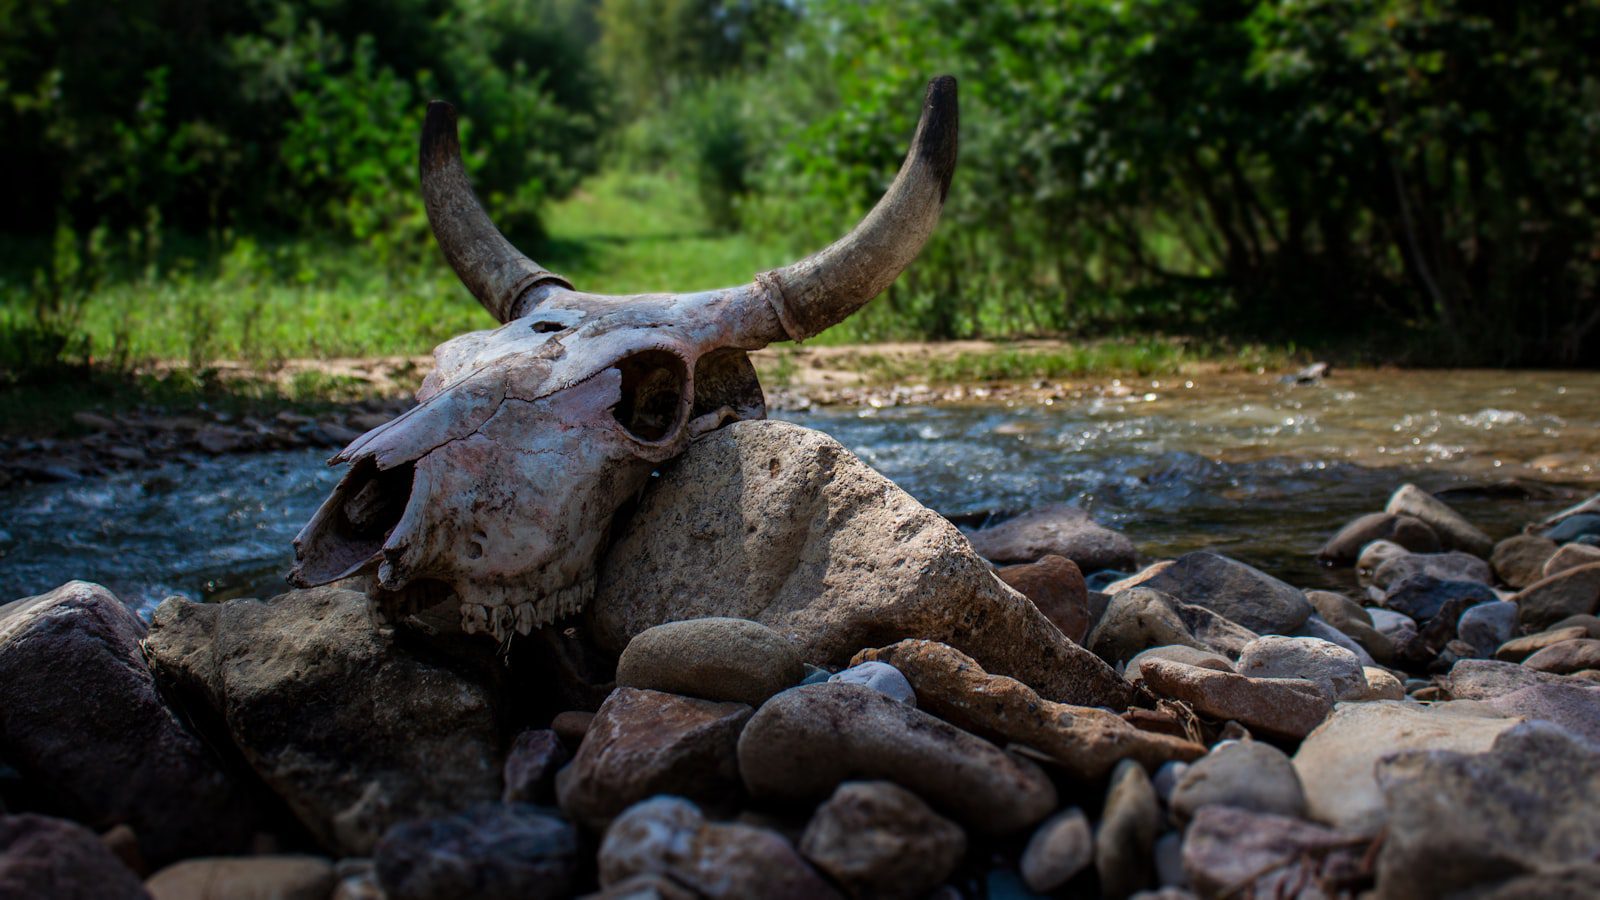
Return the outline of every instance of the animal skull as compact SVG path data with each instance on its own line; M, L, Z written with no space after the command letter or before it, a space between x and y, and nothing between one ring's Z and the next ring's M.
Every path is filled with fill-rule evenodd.
M593 593L595 563L613 515L661 463L680 453L692 438L732 420L764 417L764 399L747 353L778 340L808 338L845 318L883 290L918 253L937 223L957 157L956 80L945 76L931 81L910 152L885 196L851 233L824 250L743 286L697 293L608 296L583 293L516 250L492 224L466 180L452 106L430 103L421 138L421 183L430 224L445 257L465 285L503 325L457 337L435 349L436 368L421 385L414 408L357 439L329 462L352 466L297 537L291 582L305 588L360 574L372 576L368 603L380 625L451 600L459 605L459 628L504 640L580 610Z

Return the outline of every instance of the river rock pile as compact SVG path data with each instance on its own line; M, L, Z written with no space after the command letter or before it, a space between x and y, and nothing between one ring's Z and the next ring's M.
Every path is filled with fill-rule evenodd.
M505 648L371 625L362 593L337 586L211 605L170 598L146 625L105 589L80 582L0 608L0 896L389 898L522 897L692 898L1309 897L1578 897L1600 893L1600 809L1600 497L1497 543L1430 495L1408 484L1379 512L1346 525L1321 552L1331 564L1352 566L1360 592L1305 591L1221 554L1199 552L1138 568L1131 542L1070 508L1050 507L965 537L825 436L783 423L752 421L714 432L661 474L613 542L587 615Z

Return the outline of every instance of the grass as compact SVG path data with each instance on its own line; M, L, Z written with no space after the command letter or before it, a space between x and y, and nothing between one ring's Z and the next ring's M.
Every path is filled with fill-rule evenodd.
M1226 370L1253 370L1259 368L1283 368L1294 363L1292 350L1253 345L1238 348L1166 338L1150 338L1131 341L1101 340L1052 349L1014 349L1006 348L919 357L891 357L867 352L858 357L856 366L870 381L885 382L920 380L946 384L1041 380L1057 380L1107 375L1145 376L1174 374L1200 364L1214 365Z

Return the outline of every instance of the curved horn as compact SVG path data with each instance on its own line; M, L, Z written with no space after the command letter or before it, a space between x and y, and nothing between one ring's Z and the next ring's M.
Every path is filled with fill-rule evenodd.
M447 102L431 101L428 107L421 137L420 170L422 192L431 229L444 257L465 286L501 324L525 314L523 296L538 283L552 283L571 289L567 280L546 270L515 248L495 227L472 190L461 157L455 108Z
M849 234L822 250L798 262L757 276L757 292L764 292L786 333L773 339L806 339L843 320L885 289L919 253L938 222L957 159L958 137L957 81L952 76L940 76L929 83L920 120L904 163L883 197Z

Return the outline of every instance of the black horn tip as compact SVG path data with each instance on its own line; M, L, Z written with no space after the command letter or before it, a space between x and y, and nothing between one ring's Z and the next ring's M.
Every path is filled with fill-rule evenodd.
M941 186L941 203L947 194L957 162L959 138L959 121L956 77L944 75L931 79L927 88L921 122L917 134L915 152L918 158L931 167Z
M444 101L434 100L429 102L421 135L420 158L421 167L425 171L449 164L460 156L457 127L457 114L453 105Z

